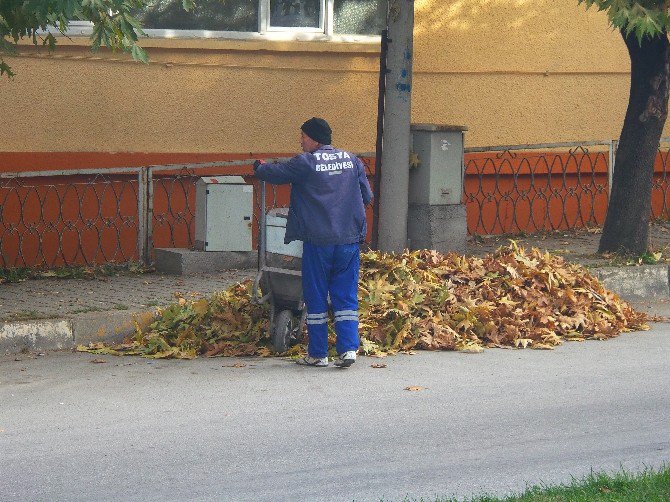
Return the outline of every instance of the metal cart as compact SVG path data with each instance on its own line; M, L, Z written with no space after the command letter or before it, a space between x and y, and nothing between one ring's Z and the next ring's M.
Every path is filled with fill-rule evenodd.
M261 182L261 203L259 218L258 272L253 285L251 300L259 304L266 303L270 304L270 335L274 349L278 352L285 352L300 340L300 336L304 328L307 314L303 298L301 266L302 242L295 241L287 245L283 243L288 212L288 208L277 208L267 211L265 202L266 186L265 182Z

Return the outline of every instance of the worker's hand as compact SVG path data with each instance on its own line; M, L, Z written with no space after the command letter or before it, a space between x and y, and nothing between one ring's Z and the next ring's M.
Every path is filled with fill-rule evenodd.
M262 159L258 159L254 161L253 168L254 172L257 170L260 165L265 163L266 162Z

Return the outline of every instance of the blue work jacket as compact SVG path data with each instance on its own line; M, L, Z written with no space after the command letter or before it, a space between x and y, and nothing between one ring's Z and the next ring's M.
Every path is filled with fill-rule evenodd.
M254 171L258 178L273 184L291 184L290 204L285 237L285 244L297 239L317 245L347 244L364 241L367 229L366 224L365 207L372 199L372 192L366 176L363 163L353 154L325 145L313 152L298 155L285 163L263 163Z

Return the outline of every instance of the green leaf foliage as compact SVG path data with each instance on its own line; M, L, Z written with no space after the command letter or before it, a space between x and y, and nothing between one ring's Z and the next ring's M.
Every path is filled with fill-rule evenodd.
M17 43L24 39L30 40L34 45L41 44L53 51L57 42L56 35L65 33L69 21L89 21L93 23L93 32L91 36L92 51L105 46L115 51L120 50L130 53L136 61L148 62L147 53L138 44L139 37L144 35L140 21L132 14L146 5L146 0L1 0L0 5L0 74L10 77L14 75L1 56L15 52ZM192 0L184 0L184 4L192 5Z
M585 4L587 8L594 6L600 11L606 11L610 23L613 27L623 31L628 35L633 33L639 42L645 37L653 37L667 32L670 25L670 2L662 0L578 0L579 3Z

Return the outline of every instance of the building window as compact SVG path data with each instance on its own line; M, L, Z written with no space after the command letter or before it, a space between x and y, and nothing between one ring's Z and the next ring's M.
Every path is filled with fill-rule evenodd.
M182 6L182 0L149 0L143 9L136 10L132 13L140 20L146 29L187 30L225 31L244 32L253 32L258 30L259 6L257 1L243 1L197 0L195 8L189 12L185 12Z
M270 21L269 25L271 29L287 29L302 28L323 31L323 20L321 0L270 0Z
M349 35L378 37L385 24L387 0L197 0L195 9L186 13L182 7L182 0L149 0L144 8L135 10L134 14L142 23L148 34L153 37L254 38L261 35L270 38L275 35L291 38L291 34L313 35L317 38L333 38ZM81 23L73 23L74 28Z
M333 32L337 34L348 34L367 35L371 34L380 35L385 26L386 18L386 1L378 0L333 0Z

